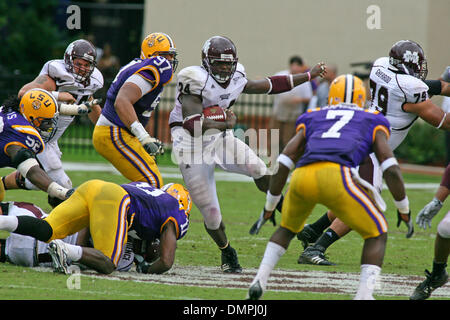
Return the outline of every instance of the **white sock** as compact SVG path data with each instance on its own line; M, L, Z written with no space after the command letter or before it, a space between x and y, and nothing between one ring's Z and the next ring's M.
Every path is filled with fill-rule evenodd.
M285 248L273 242L269 241L266 247L265 253L260 265L256 276L252 283L252 284L259 280L262 287L265 289L269 276L271 272L279 260L286 250Z
M375 265L363 264L361 266L361 270L359 286L357 293L354 298L354 300L374 300L373 296L373 292L381 271L380 267Z
M18 220L16 216L4 216L0 215L0 230L9 231L9 232L13 232L17 229L18 225Z
M77 245L73 245L71 244L65 243L65 246L67 250L67 258L75 262L80 260L82 256L82 247Z

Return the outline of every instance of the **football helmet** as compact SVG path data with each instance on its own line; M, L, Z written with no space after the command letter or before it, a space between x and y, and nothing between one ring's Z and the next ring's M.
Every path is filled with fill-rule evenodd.
M55 127L58 107L56 100L51 93L43 89L31 89L24 94L20 100L19 109L21 113L33 127L35 127L43 138L48 138L52 133Z
M97 56L96 49L89 41L82 39L70 43L66 49L64 56L64 60L66 68L74 77L77 82L83 83L89 81L90 77L94 70L96 65L96 60ZM90 63L88 67L79 65L74 61L76 59L82 59Z
M342 103L355 104L364 109L366 97L366 90L362 80L356 76L349 74L345 75L341 75L334 79L330 86L328 100L330 105L334 105Z
M389 55L389 62L392 68L400 73L407 74L413 76L422 80L425 80L428 72L427 65L427 61L423 50L419 44L413 41L409 40L400 40L394 44L390 50Z
M160 189L166 192L175 198L179 201L180 209L184 210L188 216L190 212L192 207L192 200L189 192L183 185L175 183L169 183L165 185Z
M202 65L217 82L223 85L227 85L236 70L238 59L237 50L233 42L229 38L221 36L214 36L205 41L202 51Z
M176 59L177 53L175 45L172 39L167 34L159 32L149 34L142 42L141 47L141 52L140 59L147 59L153 56L162 56L169 55L172 57L172 61L168 59L172 66L173 72L175 72L178 64L178 60Z

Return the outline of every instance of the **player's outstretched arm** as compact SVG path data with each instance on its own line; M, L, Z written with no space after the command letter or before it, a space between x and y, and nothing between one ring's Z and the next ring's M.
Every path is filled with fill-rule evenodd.
M43 74L38 76L34 79L34 80L26 84L19 90L18 97L21 98L27 91L35 88L39 88L44 89L50 92L56 90L56 84L54 80L50 77L47 75Z
M403 105L403 110L407 112L414 113L428 123L435 127L446 131L450 131L450 115L442 110L441 108L436 105L429 99L419 103L407 103Z
M264 79L258 80L248 80L243 92L249 94L275 94L284 92L289 91L293 88L303 83L311 80L319 76L323 77L326 73L326 67L324 63L320 62L313 67L310 72L297 74L293 75L289 75L271 76Z

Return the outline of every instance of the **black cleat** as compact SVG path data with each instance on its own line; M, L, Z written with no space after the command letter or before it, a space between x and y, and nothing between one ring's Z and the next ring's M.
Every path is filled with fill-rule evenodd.
M425 270L426 279L421 283L417 287L413 293L410 297L410 300L424 300L430 297L431 293L438 288L446 284L448 280L448 274L444 269L444 272L437 276L433 276L428 270Z
M247 300L259 300L263 293L263 290L260 284L260 282L258 279L255 283L250 286L248 293Z
M242 268L239 263L237 255L235 249L230 246L225 249L221 250L222 251L221 256L221 268L223 272L228 273L240 273L242 272Z
M299 239L302 243L302 247L303 246L305 250L309 245L315 243L320 236L322 234L320 234L313 229L310 225L305 225L302 231L300 231L297 235L298 241Z
M317 246L311 246L307 248L306 248L299 258L298 261L299 264L312 264L316 265L333 266L337 264L328 261L324 253L325 249L323 247Z

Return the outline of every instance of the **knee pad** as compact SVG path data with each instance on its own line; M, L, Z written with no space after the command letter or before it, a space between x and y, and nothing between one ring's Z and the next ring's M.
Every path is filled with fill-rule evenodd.
M204 218L204 223L207 228L211 230L217 230L220 226L220 224L222 220L220 209L215 207L211 207L205 210L201 210L202 213Z
M443 238L450 239L450 210L444 218L438 225L437 230L438 234Z

